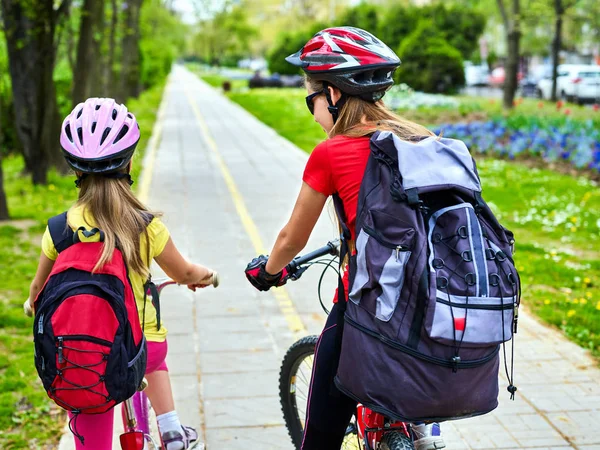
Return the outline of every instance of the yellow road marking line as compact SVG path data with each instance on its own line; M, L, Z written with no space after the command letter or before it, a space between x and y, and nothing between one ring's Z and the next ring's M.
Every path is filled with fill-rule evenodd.
M197 120L203 136L209 147L216 159L237 211L239 217L254 247L257 254L265 254L266 250L255 224L251 217L243 199L232 176L204 119L197 106L195 101L186 86L186 96ZM274 295L278 303L280 310L284 316L290 330L295 333L304 333L306 329L284 286L271 291Z
M145 204L148 200L150 187L153 176L154 164L156 159L156 155L162 136L162 131L166 107L168 100L168 94L170 83L170 77L163 91L163 95L150 140L147 150L149 152L148 156L144 158L143 163L144 165L142 171L139 188L137 192L137 196L140 201Z

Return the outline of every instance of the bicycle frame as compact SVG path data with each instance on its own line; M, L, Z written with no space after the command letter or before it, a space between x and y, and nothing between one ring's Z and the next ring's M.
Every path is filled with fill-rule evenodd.
M383 437L384 433L394 431L404 433L407 437L411 437L410 431L408 425L402 422L396 422L387 420L383 415L373 411L361 404L358 404L356 413L358 433L359 439L364 443L367 450L375 450Z
M122 415L125 432L120 437L120 441L122 450L143 450L146 441L152 442L155 449L161 448L151 435L148 398L143 391L147 386L147 382L144 378L141 389L123 403L122 408ZM166 279L157 284L156 287L159 294L167 286L177 284L174 280Z

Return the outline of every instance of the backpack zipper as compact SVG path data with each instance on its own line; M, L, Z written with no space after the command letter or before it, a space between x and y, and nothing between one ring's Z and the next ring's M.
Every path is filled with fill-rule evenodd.
M65 336L61 336L57 338L59 342L73 340L86 341L94 343L108 347L112 347L113 343L107 340L106 340L92 336L84 335L67 335Z
M101 345L106 347L111 348L113 344L109 341L91 336L83 335L68 335L66 336L58 336L57 339L58 349L57 347L58 359L58 363L60 364L64 363L64 355L63 351L64 347L64 341L74 340L81 341L86 341Z
M372 237L382 245L395 251L396 255L396 261L398 261L400 252L410 251L411 246L395 244L387 240L378 232L373 228L365 225L363 228L368 235Z
M61 364L64 362L63 351L63 337L58 337L58 363Z
M500 345L497 345L494 351L484 357L477 360L454 362L450 360L429 356L421 353L409 347L382 335L359 324L353 320L345 313L345 321L352 326L366 334L379 340L389 346L397 349L409 355L428 362L445 367L451 368L462 369L475 368L485 364L497 356L500 349Z
M443 299L437 298L436 301L437 302L450 306L465 309L469 309L492 310L509 310L515 308L512 302L501 305L495 305L473 304L466 305L454 303Z
M38 334L43 334L43 324L44 314L42 313L39 318L38 321Z

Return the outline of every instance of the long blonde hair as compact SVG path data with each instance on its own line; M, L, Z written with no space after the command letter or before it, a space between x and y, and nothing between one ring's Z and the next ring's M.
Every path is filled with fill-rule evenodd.
M146 229L150 215L156 216L156 213L152 213L136 198L131 189L127 179L108 178L100 175L90 175L81 180L79 198L74 207L80 207L94 219L98 228L104 232L105 237L101 256L93 271L99 269L110 260L117 245L122 253L127 268L143 277L149 276L149 238ZM144 232L146 241L147 255L141 255L140 245L142 232Z
M401 139L406 140L426 136L434 136L432 132L423 126L403 118L387 108L382 100L372 103L355 96L349 96L341 111L335 124L328 134L329 138L339 135L351 137L361 137L368 136L377 131L390 131ZM324 89L323 83L306 76L305 82L308 89L314 92L318 92Z
M434 136L432 132L423 126L403 118L387 108L382 100L372 103L350 95L341 109L337 120L328 134L329 139L341 134L342 135L355 138L369 136L378 131L390 131L403 140L409 140L426 136ZM323 91L324 83L305 76L306 88L313 92ZM354 243L349 242L350 252L354 251ZM338 219L338 230L342 233L341 225ZM343 265L348 263L347 255L343 263Z

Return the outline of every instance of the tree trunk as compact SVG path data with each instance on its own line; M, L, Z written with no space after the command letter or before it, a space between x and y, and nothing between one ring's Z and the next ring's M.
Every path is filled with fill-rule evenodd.
M122 51L121 84L120 94L122 102L131 97L138 97L141 91L140 76L140 59L139 38L140 36L139 25L141 6L143 0L128 0L126 4L125 17L125 27L122 42Z
M23 154L34 184L47 184L47 173L53 155L59 151L56 127L58 112L56 100L56 91L53 75L55 56L54 36L57 17L68 4L64 1L58 11L54 11L54 2L50 0L1 0L5 31L15 113L16 130L23 149Z
M102 23L104 19L103 14L103 0L84 0L82 9L76 65L73 78L73 91L72 95L73 107L92 96L99 96L98 89L98 74L100 66L99 60L101 56L100 51L101 33ZM91 95L93 90L96 90L95 95Z
M114 67L116 40L116 34L118 23L118 9L117 0L111 0L111 25L109 39L109 44L107 60L104 69L104 75L103 77L105 84L103 89L106 96L113 97L116 95L115 89L113 87Z
M10 218L9 215L6 197L4 188L3 179L2 156L2 149L3 139L2 130L0 127L0 220L7 220ZM0 112L0 118L1 116L1 111ZM0 125L1 127L1 120ZM1 107L1 101L0 104Z
M554 0L554 6L556 15L555 24L555 32L552 44L552 82L551 101L557 101L557 80L558 72L559 56L562 45L562 25L564 10L562 0Z
M512 0L512 7L510 17L504 5L504 0L497 0L501 15L503 19L507 44L507 61L505 67L505 76L503 92L503 107L506 109L512 109L514 105L514 99L518 85L519 54L520 38L521 34L520 27L520 0Z

